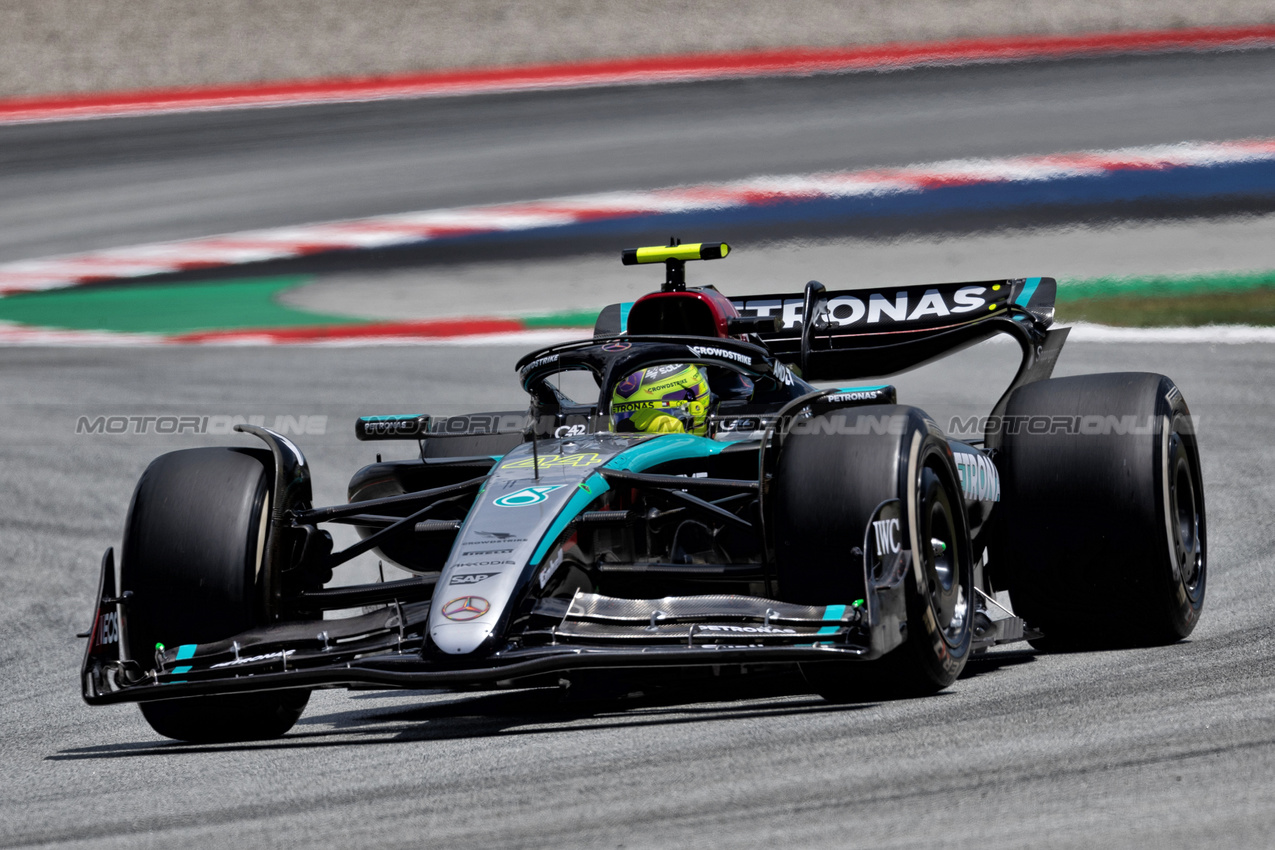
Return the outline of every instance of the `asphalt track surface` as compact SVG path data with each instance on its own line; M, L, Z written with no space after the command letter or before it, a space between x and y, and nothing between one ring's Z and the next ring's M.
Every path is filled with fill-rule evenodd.
M925 700L831 706L781 680L740 692L721 682L623 702L561 702L557 692L378 695L337 691L317 694L295 732L275 743L204 747L177 746L155 738L133 706L88 709L79 699L75 673L101 550L118 541L132 484L153 455L174 448L243 438L75 435L77 417L125 413L329 414L327 435L299 438L310 454L320 500L340 500L345 479L380 446L355 443L347 426L357 411L496 409L517 397L510 348L12 350L5 355L0 431L8 460L0 472L8 506L0 523L0 652L7 681L0 699L0 846L254 846L647 847L884 846L1268 846L1275 834L1270 778L1275 770L1275 631L1269 617L1275 570L1268 514L1275 495L1270 469L1275 413L1266 385L1275 359L1273 346L1081 345L1065 350L1058 373L1130 369L1168 372L1176 378L1199 420L1209 515L1210 576L1205 615L1190 641L1164 648L1048 656L1009 646L992 652L948 692ZM918 403L940 419L986 411L1016 349L995 344L899 382L902 400ZM1102 599L1075 599L1079 619Z
M0 261L332 219L619 189L639 189L752 176L899 165L961 157L998 156L1275 135L1275 51L1069 61L812 77L601 89L11 126L0 129Z
M181 747L155 737L132 706L90 709L79 700L76 673L102 549L118 543L132 485L152 456L173 449L242 438L76 435L79 416L189 414L328 416L326 433L299 439L315 467L317 500L341 501L346 479L377 449L354 441L348 424L356 414L501 408L516 400L512 348L398 347L351 349L7 349L0 361L0 493L0 670L0 847L340 846L571 847L966 846L1270 846L1275 840L1274 628L1269 615L1275 572L1270 516L1275 499L1272 345L1079 344L1065 350L1057 374L1126 369L1164 372L1176 378L1198 421L1209 512L1210 579L1204 618L1189 641L1163 648L1051 656L1007 646L974 663L952 690L926 700L829 706L791 680L691 685L622 701L566 700L557 693L316 693L302 722L282 741L241 746ZM427 118L408 114L394 142L338 121L329 141L298 111L4 129L0 150L27 163L0 176L7 258L240 227L579 191L981 154L1009 154L1274 133L1268 81L1275 59L1253 55L981 69L862 78L879 96L874 150L846 139L845 104L825 110L795 82L680 89L577 93L419 107L451 114L455 147L435 181L375 183L421 157L410 142ZM1013 346L990 345L898 382L903 401L925 407L940 420L985 412L1012 370ZM756 86L778 86L772 99L726 109L728 123L759 109L738 155L720 152L731 133L703 122L664 147L648 107L701 97L698 108ZM920 106L941 110L958 82L975 102L943 132L921 133ZM549 134L538 149L508 139L507 162L477 153L524 129ZM239 120L253 125L217 154L192 150L202 125L211 144ZM318 185L326 168L354 163L346 193ZM550 134L552 106L590 106ZM345 113L393 126L393 111L366 105ZM233 211L281 192L248 223ZM1020 87L1014 106L979 92ZM886 89L913 106L891 119ZM828 151L796 144L821 127ZM1075 599L1078 618L1103 599ZM208 204L186 197L191 188L206 188ZM516 109L501 130L500 104ZM143 153L128 154L131 132ZM804 81L819 90L841 82Z

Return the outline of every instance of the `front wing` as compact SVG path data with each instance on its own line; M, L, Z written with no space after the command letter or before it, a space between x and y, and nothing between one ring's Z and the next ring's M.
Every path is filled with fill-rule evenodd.
M109 549L103 560L98 604L81 673L84 700L91 704L149 701L201 695L321 687L378 688L493 688L556 683L558 676L581 670L785 664L843 659L872 660L902 643L903 586L874 588L868 598L846 605L806 606L747 596L693 596L646 600L623 599L579 592L571 599L541 599L534 614L550 626L524 631L499 650L483 656L437 656L430 653L425 638L430 602L395 603L355 618L283 623L250 631L215 643L157 648L153 659L131 659L127 652L127 596L115 597L113 556ZM1002 613L978 636L979 646L1023 638L1022 620Z

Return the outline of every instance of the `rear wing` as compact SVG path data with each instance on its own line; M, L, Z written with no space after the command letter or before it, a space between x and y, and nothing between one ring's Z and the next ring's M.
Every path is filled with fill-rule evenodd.
M762 315L777 318L774 329L760 329L755 333L777 357L796 359L807 381L894 375L1004 333L1018 341L1022 357L1016 374L993 408L988 422L1003 415L1014 389L1049 377L1070 329L1052 329L1057 285L1053 278L1042 277L828 292L818 281L809 282L800 298L794 295L752 296L731 301L745 321L759 322ZM989 426L983 447L994 450L1000 444L1000 431Z
M1021 338L1020 343L1040 344L1053 321L1057 281L1048 277L1038 277L897 287L829 291L815 280L808 284L804 293L757 295L733 298L729 301L753 335L782 360L799 365L806 380L840 380L889 375L902 372L1003 332ZM608 305L599 316L594 334L607 336L625 333L629 304ZM804 321L807 314L815 316L811 324Z
M1049 377L1070 329L1053 329L1057 282L1049 276L972 282L830 291L817 281L810 281L802 294L753 295L729 300L739 317L727 320L728 333L743 333L789 364L797 364L806 381L837 381L889 376L920 366L1003 333L1017 340L1023 356L1017 373L992 410L992 417L1002 415L1015 388ZM595 336L612 336L627 332L626 322L631 304L616 304L603 309L595 327ZM999 430L989 429L984 446L994 449L999 443Z
M816 318L822 335L837 337L938 330L1004 314L1017 308L1045 327L1053 323L1056 283L1053 278L1025 278L959 283L949 283L891 288L829 291L817 286ZM765 340L799 339L804 319L806 293L761 295L730 299L741 317L776 318L777 329L759 334Z
M1056 287L1054 278L1041 277L870 289L829 291L813 280L804 293L750 296L730 300L744 319L774 318L776 327L758 330L757 335L776 356L798 362L806 379L840 380L899 373L1001 333L1031 337L1037 343L1053 322Z
M1050 330L1059 284L1052 278L1009 278L998 280L828 291L825 285L811 279L804 292L725 299L711 288L686 290L684 278L645 299L683 294L711 303L714 322L699 322L705 328L714 323L718 336L737 336L766 346L775 357L798 365L806 381L839 381L896 375L1003 333L1012 336L1023 354L1019 368L992 410L990 422L1004 413L1015 388L1048 378L1067 338L1067 328ZM630 302L603 308L593 329L594 339L629 333ZM650 311L644 319L643 335L685 334L689 322L677 321L678 311ZM676 241L667 249L644 249L656 261L663 258L672 267L675 256L653 254L679 250ZM994 450L1000 443L1000 429L989 426L983 446Z

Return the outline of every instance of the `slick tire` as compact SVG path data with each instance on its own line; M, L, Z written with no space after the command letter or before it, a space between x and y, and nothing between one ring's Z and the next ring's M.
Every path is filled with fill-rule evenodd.
M1002 502L997 513L990 548L990 567L1009 590L1015 611L1045 636L1032 644L1039 649L1059 651L1170 644L1190 635L1202 611L1207 575L1207 533L1204 496L1197 444L1188 407L1174 383L1163 375L1141 373L1113 373L1053 379L1021 387L1009 398L1002 447L996 458L1002 481Z
M968 527L957 476L945 438L923 412L915 408L882 405L854 409L854 417L867 416L892 423L888 433L843 434L817 416L789 434L781 450L773 483L775 557L782 600L810 604L846 603L866 597L863 561L869 523L881 503L898 499L902 540L918 557L904 579L908 633L903 643L876 662L826 662L801 665L808 683L825 698L835 702L928 695L949 686L960 675L972 650L973 574Z
M261 570L270 510L270 452L230 448L201 448L168 453L154 460L137 483L126 522L121 565L121 587L133 593L127 607L126 632L131 657L149 670L159 643L170 646L216 642L267 622ZM301 715L309 696L309 690L191 698L141 703L142 715L158 734L181 741L200 742L248 740L277 737L287 732Z

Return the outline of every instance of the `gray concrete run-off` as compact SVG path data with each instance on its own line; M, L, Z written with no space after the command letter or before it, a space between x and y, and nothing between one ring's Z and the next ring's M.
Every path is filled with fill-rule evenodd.
M1275 23L1275 11L1266 0L1156 0L882 0L696 0L693 4L674 0L539 0L519 3L506 0L236 0L2 0L0 10L0 96L216 84L329 76L363 76L457 67L563 62L605 57L786 47L792 45L826 46L980 36Z
M1210 581L1204 618L1189 641L1165 648L1049 656L1011 647L993 652L945 694L924 700L833 706L800 692L792 682L758 683L742 693L722 685L687 687L659 699L559 706L556 694L317 693L296 731L281 741L241 746L187 747L166 744L152 734L134 707L88 708L79 701L76 669L102 549L118 543L132 485L152 456L172 448L243 441L243 437L76 436L77 417L102 414L329 414L327 435L298 438L313 461L319 500L340 500L346 478L378 449L395 458L409 452L354 442L347 424L357 413L498 408L518 398L511 348L465 349L462 369L452 348L328 349L8 350L0 364L0 489L7 497L0 523L0 729L0 847L432 846L581 848L839 846L874 847L1269 847L1275 824L1269 796L1275 765L1275 633L1268 610L1275 587L1275 554L1269 534L1275 413L1267 387L1275 362L1273 346L1079 345L1063 352L1059 374L1134 368L1174 375L1199 420L1209 514ZM1009 369L976 351L899 382L902 398L940 418L984 412ZM1100 599L1075 599L1078 618ZM993 359L1012 353L1011 346L992 346Z
M836 239L736 245L725 262L695 263L687 269L691 285L712 285L731 295L800 291L808 279L817 279L833 289L1037 276L1077 279L1086 277L1167 275L1275 269L1275 215L1231 218L1014 230L959 236L922 236L892 240ZM282 303L311 312L388 320L447 316L528 315L558 311L598 309L608 303L629 301L659 286L664 269L620 266L617 252L528 261L496 261L384 271L331 273L279 296ZM713 239L714 233L693 234L696 239Z

